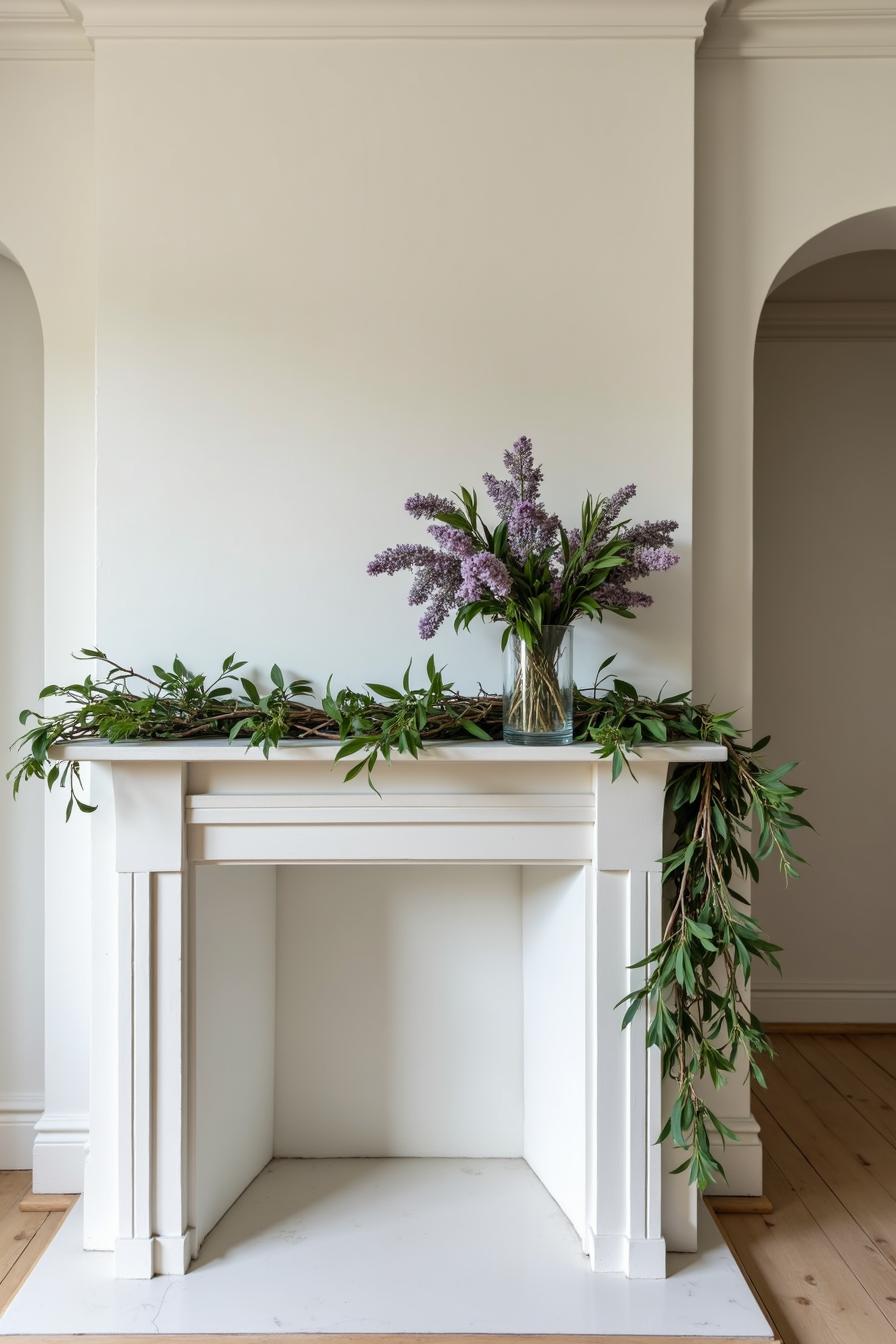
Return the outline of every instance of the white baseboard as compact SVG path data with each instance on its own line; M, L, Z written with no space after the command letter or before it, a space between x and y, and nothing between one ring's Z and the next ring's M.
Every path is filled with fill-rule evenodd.
M32 1187L35 1193L82 1193L84 1166L89 1135L89 1116L81 1113L47 1113L37 1119L33 1148L33 1170Z
M761 1020L773 1022L896 1023L896 982L792 981L788 983L766 985L753 985L751 999L753 1010Z
M757 1196L763 1194L762 1147L758 1122L751 1115L734 1117L719 1116L720 1120L737 1136L737 1143L730 1140L723 1146L721 1139L711 1131L710 1147L713 1154L725 1170L727 1181L714 1183L709 1189L708 1194L739 1196Z
M43 1111L43 1098L41 1094L31 1093L0 1093L0 1169L15 1170L26 1170L31 1168L35 1126Z

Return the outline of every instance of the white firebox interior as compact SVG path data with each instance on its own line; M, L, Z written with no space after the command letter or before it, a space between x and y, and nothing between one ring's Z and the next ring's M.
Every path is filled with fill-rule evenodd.
M585 1234L585 876L582 867L450 866L200 867L195 870L195 1225L199 1241L271 1158L526 1158L583 1239Z

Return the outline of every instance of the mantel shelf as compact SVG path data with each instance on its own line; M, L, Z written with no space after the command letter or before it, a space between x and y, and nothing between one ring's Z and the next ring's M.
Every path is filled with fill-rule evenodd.
M238 762L265 760L259 747L247 749L242 743L231 744L224 737L199 741L179 742L142 741L113 744L101 739L88 739L51 748L50 757L60 760L130 762ZM498 741L490 743L460 741L432 743L425 746L423 754L427 761L458 764L495 763L579 764L599 761L592 746L584 744L544 747L519 747ZM635 759L656 763L672 763L725 760L725 745L702 741L643 746ZM336 741L288 741L270 752L269 760L333 761L340 745ZM346 760L346 768L359 756ZM404 756L401 760L410 762L413 758Z

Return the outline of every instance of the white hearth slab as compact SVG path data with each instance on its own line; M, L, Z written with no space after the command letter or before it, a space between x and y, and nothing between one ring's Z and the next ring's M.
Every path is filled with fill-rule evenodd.
M669 1278L647 1282L591 1272L572 1226L524 1162L516 1159L334 1159L274 1161L261 1173L208 1236L190 1275L144 1281L115 1279L112 1254L83 1251L80 1201L0 1322L0 1334L42 1334L283 1332L641 1334L772 1337L762 1314L709 1216L702 1217L700 1252L669 1257Z

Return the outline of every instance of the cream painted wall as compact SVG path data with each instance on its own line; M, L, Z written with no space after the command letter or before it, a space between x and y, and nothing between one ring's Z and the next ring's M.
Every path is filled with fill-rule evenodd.
M688 41L99 42L96 60L99 253L98 415L99 433L98 611L100 640L140 663L178 652L193 664L206 664L237 646L268 667L273 657L323 683L395 677L411 656L425 660L403 579L367 579L365 564L376 548L425 533L401 509L408 493L475 482L519 433L529 432L547 465L550 502L569 515L583 492L639 481L643 515L679 517L685 563L656 583L657 607L637 621L577 632L579 676L586 678L609 649L647 687L690 684L690 527L693 49ZM468 636L441 635L433 652L463 684L499 683L498 634L482 627Z
M892 901L889 762L896 747L896 727L877 707L896 659L896 560L892 516L896 485L893 427L896 422L896 339L883 341L763 340L756 346L756 454L755 717L774 738L778 758L800 760L799 781L809 789L806 807L818 831L798 838L811 866L789 889L770 871L755 891L755 911L772 938L783 945L783 980L760 969L752 998L759 1014L778 1021L896 1021L896 980L892 952L896 942L896 910ZM865 689L855 696L845 693L849 684Z
M94 463L94 255L92 66L88 61L0 60L0 244L20 262L34 293L42 327L44 352L44 648L41 681L64 679L75 670L68 652L80 646L95 628ZM89 834L86 827L63 827L59 800L47 808L45 840L45 1056L42 1069L31 1027L28 1076L44 1076L46 1113L39 1126L34 1173L35 1190L77 1190L80 1186L87 1126L88 1011L90 957ZM30 700L39 689L31 676ZM19 918L30 923L34 914L20 912ZM10 1084L0 1075L0 1093Z
M20 709L30 701L43 670L43 358L41 329L35 302L24 273L14 262L0 256L0 545L2 549L2 580L0 584L0 634L4 672L0 684L0 717L10 738ZM37 792L27 790L16 804L7 789L0 790L0 1168L31 1166L32 1128L43 1107L43 801Z
M890 129L896 116L896 59L715 59L710 48L697 60L697 140L694 506L696 561L694 576L694 679L697 692L743 708L743 722L752 723L753 505L753 357L756 329L763 303L777 275L793 253L820 232L844 220L896 204L896 167Z

